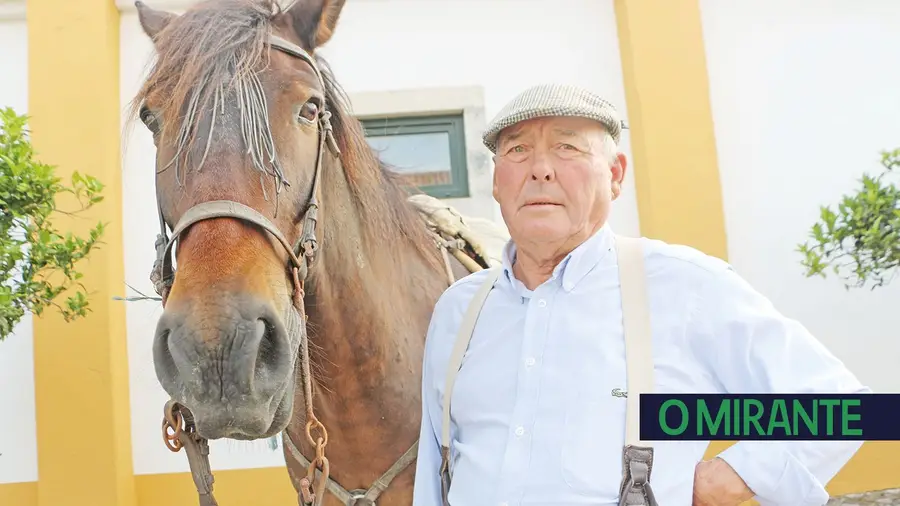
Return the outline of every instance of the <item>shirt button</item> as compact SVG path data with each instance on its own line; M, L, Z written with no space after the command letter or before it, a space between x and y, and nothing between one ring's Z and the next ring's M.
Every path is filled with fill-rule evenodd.
M539 307L545 307L547 304L545 300L544 299L540 299L538 302Z
M529 367L533 366L535 363L536 362L534 358L532 357L528 357L525 361L525 365Z
M521 436L524 435L525 431L525 430L522 426L516 428L515 433L517 436Z

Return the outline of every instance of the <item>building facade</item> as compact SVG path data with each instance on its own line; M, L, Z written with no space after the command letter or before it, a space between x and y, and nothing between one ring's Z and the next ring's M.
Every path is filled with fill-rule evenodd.
M576 83L597 91L617 105L628 124L620 147L630 161L623 198L616 202L611 222L616 231L690 245L725 259L786 314L802 322L868 385L880 392L900 391L896 365L900 350L900 285L846 292L837 279L805 279L796 248L818 216L819 205L835 203L864 172L878 171L878 151L900 147L900 70L893 64L900 41L900 5L892 0L667 0L350 0L333 39L323 50L373 143L401 167L419 168L414 178L465 213L501 220L491 196L491 154L480 145L480 131L505 102L527 86L548 81ZM0 352L0 505L176 506L197 504L184 453L170 453L161 442L160 424L165 395L155 379L151 350L153 329L161 311L158 302L117 302L129 285L149 294L157 221L153 174L153 143L147 131L123 116L152 57L152 46L140 27L133 3L122 0L0 0L0 104L32 116L33 140L41 158L65 176L76 170L92 174L106 183L106 199L93 216L109 223L104 244L84 267L94 310L90 317L68 325L53 316L23 321ZM221 504L292 504L295 500L279 449L266 441L247 443L214 441L210 454ZM900 486L900 444L871 441L828 486L833 495ZM156 0L150 6L178 11L189 3L182 0ZM397 134L417 134L420 149L406 149ZM710 456L724 447L713 443Z

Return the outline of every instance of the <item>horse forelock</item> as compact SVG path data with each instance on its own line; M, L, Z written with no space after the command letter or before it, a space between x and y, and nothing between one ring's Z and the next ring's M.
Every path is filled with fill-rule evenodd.
M161 135L174 140L175 155L160 169L174 168L178 182L183 176L183 167L201 168L205 161L217 124L225 112L226 102L237 104L240 132L246 151L256 169L275 178L276 188L280 189L285 181L284 171L277 157L269 121L264 90L257 71L268 65L267 37L271 30L271 20L280 13L279 5L271 0L211 0L196 5L170 23L156 38L156 59L145 82L132 103L132 113L151 99L157 106L156 112L161 123ZM208 124L208 132L201 136L201 127Z

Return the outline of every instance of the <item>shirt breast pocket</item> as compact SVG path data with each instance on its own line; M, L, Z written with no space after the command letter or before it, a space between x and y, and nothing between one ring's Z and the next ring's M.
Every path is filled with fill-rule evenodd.
M564 481L576 493L590 497L602 503L616 503L622 475L622 453L624 441L625 399L613 396L611 391L600 391L596 388L585 388L569 402L565 415L562 440L561 457L561 469Z

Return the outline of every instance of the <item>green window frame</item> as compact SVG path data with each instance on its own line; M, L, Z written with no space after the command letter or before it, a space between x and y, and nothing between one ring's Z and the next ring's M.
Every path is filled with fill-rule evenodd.
M440 133L447 133L449 141L450 168L451 184L425 185L416 187L421 191L437 198L462 198L469 197L469 190L465 140L464 120L462 114L446 114L444 115L392 117L364 118L360 120L364 128L366 136L387 136L413 134Z

